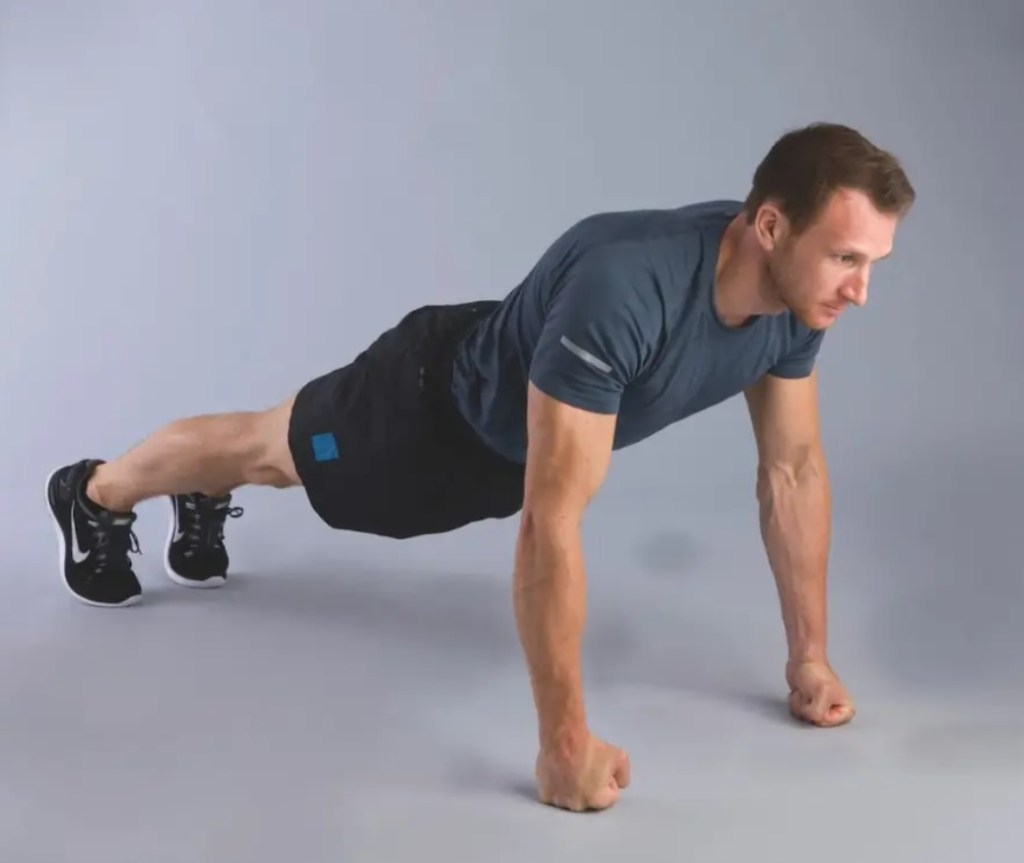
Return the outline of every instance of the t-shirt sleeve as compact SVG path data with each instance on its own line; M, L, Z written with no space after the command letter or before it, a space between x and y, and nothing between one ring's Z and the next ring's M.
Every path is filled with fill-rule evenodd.
M624 389L642 370L653 351L661 332L662 314L652 285L647 284L647 277L626 273L611 254L599 250L585 255L564 277L547 310L541 333L531 361L529 377L532 383L547 395L581 409L608 414L617 412Z
M808 330L802 338L794 341L794 347L769 370L769 374L777 377L792 379L808 377L813 371L825 332L824 330Z

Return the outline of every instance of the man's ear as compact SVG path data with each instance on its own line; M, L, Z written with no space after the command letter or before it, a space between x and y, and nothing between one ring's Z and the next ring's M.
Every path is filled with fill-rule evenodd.
M780 245L784 239L787 227L787 221L784 214L774 201L766 201L757 210L754 221L754 229L759 242L764 250L770 252Z

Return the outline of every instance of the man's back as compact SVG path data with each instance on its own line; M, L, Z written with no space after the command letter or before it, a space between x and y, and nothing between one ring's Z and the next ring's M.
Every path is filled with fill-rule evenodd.
M743 206L737 201L710 201L673 209L602 213L582 219L557 239L496 311L472 332L456 353L453 389L460 411L488 444L511 461L525 461L526 391L528 379L551 396L584 409L618 414L614 447L618 449L640 441L668 425L729 398L768 371L784 376L801 376L810 372L823 332L808 329L789 314L755 318L739 328L722 325L713 307L714 276L722 233Z

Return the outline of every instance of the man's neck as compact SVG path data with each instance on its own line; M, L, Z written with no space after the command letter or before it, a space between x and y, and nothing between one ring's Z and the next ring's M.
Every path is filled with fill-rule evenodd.
M753 316L778 313L778 305L772 295L763 253L754 236L746 223L744 213L739 213L728 226L721 238L713 291L715 309L721 321L727 326L741 326Z

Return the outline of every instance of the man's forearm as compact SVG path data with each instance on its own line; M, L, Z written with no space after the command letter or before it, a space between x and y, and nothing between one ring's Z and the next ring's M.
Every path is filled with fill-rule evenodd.
M519 634L528 665L538 717L541 747L555 749L566 748L585 738L587 731L580 666L580 649L585 622L586 588L579 529L574 526L557 526L524 515L516 551L514 590L515 610Z
M827 626L827 576L831 523L830 490L826 462L819 450L792 466L767 466L759 469L757 495L759 502L761 532L778 589L791 661L826 659Z

